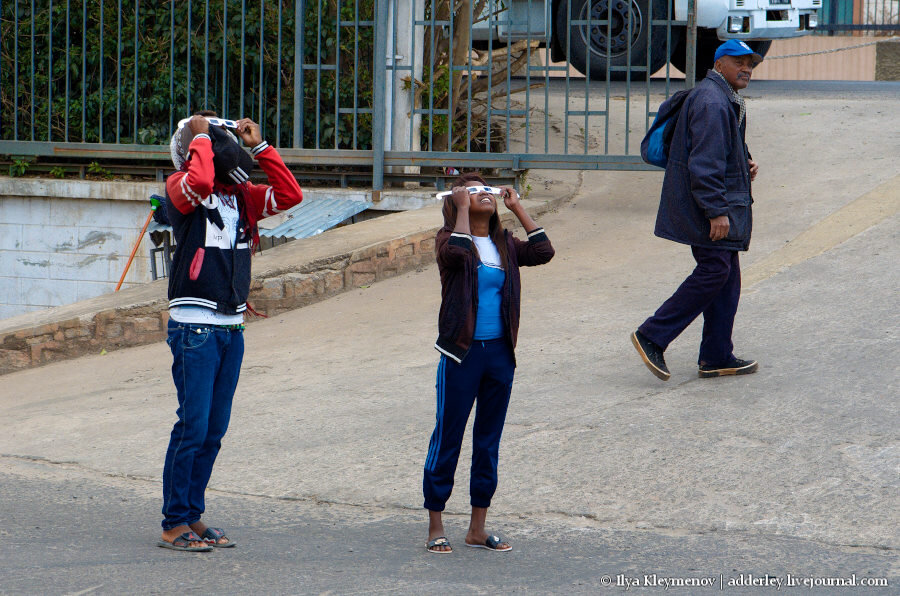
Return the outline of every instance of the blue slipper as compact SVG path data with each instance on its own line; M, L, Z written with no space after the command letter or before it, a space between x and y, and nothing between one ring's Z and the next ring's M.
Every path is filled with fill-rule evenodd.
M507 548L500 548L506 542L495 535L489 535L483 544L472 544L466 543L466 547L481 548L499 552L507 552L512 550L512 546L507 544Z
M202 552L208 552L212 550L212 546L191 547L190 542L205 542L196 533L191 531L182 534L171 542L163 540L159 540L157 545L160 547L179 551Z

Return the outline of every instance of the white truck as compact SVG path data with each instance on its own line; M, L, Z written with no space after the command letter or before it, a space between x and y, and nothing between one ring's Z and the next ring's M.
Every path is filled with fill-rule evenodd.
M527 39L549 41L552 61L557 62L567 61L579 71L597 80L624 79L629 69L632 79L644 79L670 62L681 71L685 70L686 29L685 25L666 27L670 12L672 21L687 21L688 0L492 0L493 16L479 21L473 26L472 39L483 43L491 39L506 43ZM788 38L809 34L815 29L822 0L696 0L697 43L696 62L698 78L711 66L715 49L724 40L734 38L744 40L759 54L765 55L773 39ZM667 43L667 29L671 29L671 43Z

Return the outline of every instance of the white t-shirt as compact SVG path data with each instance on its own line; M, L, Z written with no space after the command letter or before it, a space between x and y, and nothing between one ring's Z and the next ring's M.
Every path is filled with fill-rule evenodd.
M499 253L494 243L490 237L473 236L472 237L478 251L481 262L488 266L496 268L503 269Z

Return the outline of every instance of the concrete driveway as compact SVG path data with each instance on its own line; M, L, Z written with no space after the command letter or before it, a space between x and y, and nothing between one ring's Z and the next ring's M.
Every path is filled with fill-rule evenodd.
M897 593L900 588L900 420L898 378L900 142L895 123L900 99L861 95L807 98L750 97L751 149L762 169L754 189L755 230L751 251L743 255L745 285L734 334L737 355L760 360L760 372L752 376L704 380L695 375L700 323L692 325L666 352L673 379L664 384L644 369L627 335L669 295L694 265L687 248L651 236L662 173L532 172L529 180L534 196L571 196L567 205L541 220L558 252L551 264L524 272L517 378L501 450L499 485L488 526L511 540L515 551L504 555L464 548L469 449L465 445L446 526L457 551L441 558L424 552L426 517L421 507L421 469L433 421L439 282L435 265L251 325L231 426L211 481L207 521L226 527L240 546L229 551L189 554L158 549L161 466L176 407L164 343L65 362L3 376L0 400L0 593L159 593L177 590L248 593L596 593L601 588L746 593L805 589L804 580L826 593Z

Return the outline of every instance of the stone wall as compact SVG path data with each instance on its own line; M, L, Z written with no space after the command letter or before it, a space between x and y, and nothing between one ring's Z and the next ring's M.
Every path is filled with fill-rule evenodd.
M875 80L880 81L900 81L900 41L895 40L893 41L886 41L878 43L876 47L875 76Z
M0 331L0 374L64 359L165 340L168 318L166 294L167 281L162 280L145 285L144 293L151 291L157 299L130 304L102 306L82 315L7 332ZM254 276L248 301L260 315L270 316L313 303L346 290L368 285L434 261L434 235L436 230L432 230L394 239L331 259L321 260L293 271L269 277ZM117 295L129 302L129 293L121 292Z

